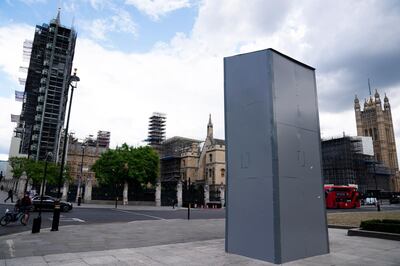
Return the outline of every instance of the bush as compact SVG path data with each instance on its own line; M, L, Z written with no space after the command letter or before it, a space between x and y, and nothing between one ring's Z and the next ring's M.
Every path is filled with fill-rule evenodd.
M376 219L372 220L362 221L360 225L360 228L364 230L375 231L393 233L400 234L400 220L387 219L379 220Z

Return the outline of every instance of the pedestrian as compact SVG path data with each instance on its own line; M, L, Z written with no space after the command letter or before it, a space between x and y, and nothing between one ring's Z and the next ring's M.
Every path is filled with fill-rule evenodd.
M3 201L5 202L9 199L11 199L12 204L13 202L13 192L11 188L8 192L8 197Z
M2 184L0 188L1 190L2 192L4 190L4 186Z

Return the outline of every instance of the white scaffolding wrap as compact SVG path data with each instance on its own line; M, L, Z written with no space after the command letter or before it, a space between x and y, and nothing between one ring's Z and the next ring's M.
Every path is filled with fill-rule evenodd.
M22 102L24 98L24 92L22 91L15 91L15 100L18 101Z
M20 119L20 115L17 115L11 114L11 122L15 122L18 123Z

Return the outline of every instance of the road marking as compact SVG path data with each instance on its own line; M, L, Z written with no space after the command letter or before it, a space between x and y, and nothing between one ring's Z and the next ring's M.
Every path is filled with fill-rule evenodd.
M9 247L10 258L11 256L12 258L15 257L15 250L14 241L12 239L8 239L7 241L6 239L6 242Z
M117 211L126 213L139 215L147 217L156 219L161 220L168 220L160 217L139 213L132 211L128 211L116 209L114 209L112 210ZM133 222L135 222L134 220Z
M78 218L60 218L60 221L63 222L79 222L83 223L86 221ZM54 219L50 217L49 220L51 221Z
M81 219L77 218L72 218L72 220L79 222L80 222L84 223L85 221Z

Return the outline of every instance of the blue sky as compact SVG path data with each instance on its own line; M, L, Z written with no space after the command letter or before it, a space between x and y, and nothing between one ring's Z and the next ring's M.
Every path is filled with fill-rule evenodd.
M155 111L167 113L167 137L184 136L201 140L205 138L208 116L212 113L216 138L224 138L223 89L223 57L271 47L316 68L316 73L322 138L328 138L344 134L356 135L356 129L353 106L354 95L358 95L362 102L368 95L367 79L371 79L372 89L388 95L391 105L397 145L400 141L400 79L398 73L400 66L400 4L398 0L332 1L304 0L300 2L289 0L272 1L214 0L2 0L0 6L0 158L6 160L14 125L10 121L10 113L20 114L21 104L13 100L14 89L23 90L17 79L24 75L17 70L20 65L27 65L22 60L22 45L25 39L32 39L35 25L49 22L57 14L57 8L61 5L61 20L63 25L71 25L73 20L78 33L74 62L81 80L75 93L70 127L79 139L102 130L111 131L111 146L126 143L139 146L146 137L148 118Z
M168 42L178 31L189 35L193 26L198 9L196 3L192 2L189 7L182 8L163 14L157 20L144 13L139 11L135 6L126 4L124 0L108 1L79 1L31 0L20 1L18 0L10 0L0 2L0 25L5 25L17 23L21 23L33 25L45 23L56 16L58 8L61 7L62 24L69 26L73 23L78 32L80 37L91 37L90 33L86 24L97 19L101 20L113 16L120 9L128 12L130 16L131 22L135 24L137 33L112 31L107 33L104 40L99 40L99 43L107 47L126 52L141 52L148 51L156 42Z

